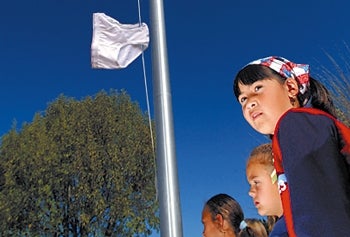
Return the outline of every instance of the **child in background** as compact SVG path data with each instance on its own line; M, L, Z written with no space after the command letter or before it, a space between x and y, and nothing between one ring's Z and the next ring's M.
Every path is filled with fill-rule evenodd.
M258 234L246 223L244 219L244 215L241 207L237 201L229 195L225 194L219 194L212 197L208 200L204 206L202 213L202 222L204 227L203 232L203 237L267 237L267 233L260 230L262 234Z
M335 118L335 109L327 89L319 82L309 75L309 65L303 64L296 64L284 58L272 56L251 62L238 72L234 81L234 93L242 108L244 118L255 130L272 138L274 160L283 207L283 211L289 236L319 236L349 236L350 230L350 174L349 170L350 152L350 130Z
M272 148L271 144L262 144L252 150L246 164L246 174L248 182L250 185L249 195L253 200L255 206L261 216L268 216L268 220L273 222L268 221L269 227L270 237L281 237L283 236L288 237L288 235L283 216L283 210L277 183L277 176L273 161Z

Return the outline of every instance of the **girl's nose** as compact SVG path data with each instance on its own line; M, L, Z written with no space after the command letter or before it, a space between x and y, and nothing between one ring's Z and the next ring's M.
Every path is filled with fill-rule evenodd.
M257 104L256 100L252 100L248 101L248 103L247 108L250 109L254 108Z
M253 198L255 197L255 193L251 188L248 192L248 195Z

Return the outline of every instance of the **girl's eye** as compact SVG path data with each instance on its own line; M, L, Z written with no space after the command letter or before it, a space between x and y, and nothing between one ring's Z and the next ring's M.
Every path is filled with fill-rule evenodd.
M254 187L260 184L261 183L257 180L253 180L250 182L250 186L253 187Z
M242 105L246 100L246 97L241 97L239 100Z
M261 85L257 85L259 86L254 87L254 91L257 92L263 87Z

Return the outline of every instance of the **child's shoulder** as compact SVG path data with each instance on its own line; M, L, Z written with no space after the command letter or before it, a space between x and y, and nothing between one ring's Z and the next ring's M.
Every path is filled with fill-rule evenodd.
M291 130L294 127L315 126L325 126L326 124L331 125L335 124L336 119L331 115L321 110L316 109L312 108L308 108L302 107L304 108L293 108L284 113L279 120L277 124L276 128L288 126Z
M293 108L287 111L282 117L286 116L289 117L308 117L314 119L312 120L319 118L325 121L331 121L331 123L334 123L337 128L341 130L350 132L350 128L346 126L346 125L330 114L324 111L314 108L306 107L303 107L299 108Z
M286 114L291 113L298 113L305 114L316 115L320 115L328 117L332 119L336 119L333 116L326 112L319 109L308 107L302 107L298 108L293 108L287 111Z
M350 154L350 128L341 122L331 115L321 110L313 108L294 108L289 110L282 116L278 122L275 130L275 134L278 134L282 129L284 132L284 134L288 134L292 133L296 134L300 133L309 135L313 133L317 136L322 136L328 134L331 130L335 134L339 134L344 144L347 144L347 149Z

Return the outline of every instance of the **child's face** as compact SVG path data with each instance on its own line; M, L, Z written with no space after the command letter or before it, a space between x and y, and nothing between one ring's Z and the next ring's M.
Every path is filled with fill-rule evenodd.
M249 196L251 196L253 200L254 204L258 211L261 216L266 216L271 215L280 217L283 213L282 205L278 188L277 183L278 182L272 183L271 175L266 169L265 165L254 163L247 167L246 173L248 182L250 185Z
M203 237L216 237L221 236L223 232L220 232L218 227L218 223L215 221L213 221L211 214L207 208L205 207L202 212L202 218L203 230L203 234L202 232Z
M290 95L287 84L282 84L276 79L265 79L263 80L257 81L251 85L245 85L239 84L239 88L241 92L238 99L242 107L243 115L247 122L257 131L263 134L273 134L277 122L281 116L283 114L289 109L293 107L291 103L289 97Z

